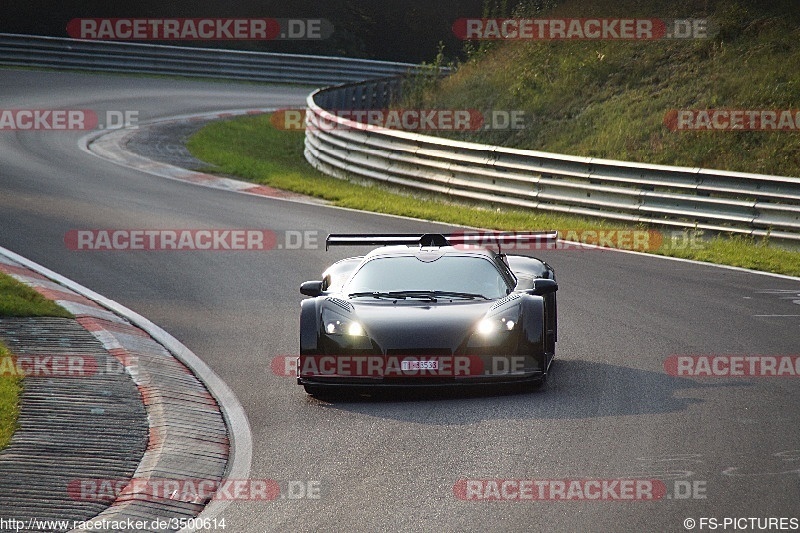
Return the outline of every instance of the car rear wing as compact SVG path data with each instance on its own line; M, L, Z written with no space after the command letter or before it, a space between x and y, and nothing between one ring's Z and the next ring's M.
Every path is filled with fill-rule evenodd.
M503 247L515 249L554 249L558 239L558 231L516 232L499 232L476 230L465 230L449 234L437 234L433 233L421 234L329 234L326 240L326 251L331 246L380 246L401 245L427 247L454 246L471 246L484 247L496 245L501 253Z

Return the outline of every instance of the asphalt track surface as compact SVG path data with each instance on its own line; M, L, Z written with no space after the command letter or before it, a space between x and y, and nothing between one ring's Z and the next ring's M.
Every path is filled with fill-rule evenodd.
M144 228L249 228L330 232L417 232L448 229L436 224L221 191L159 178L99 159L78 149L79 132L1 132L0 137L0 244L125 305L163 327L201 357L233 389L247 412L255 443L251 478L319 482L319 498L232 502L223 512L227 531L377 531L381 530L456 531L683 531L686 517L800 517L800 378L689 378L668 376L662 362L672 354L788 355L800 353L800 281L796 280L632 254L604 251L553 251L540 253L556 270L559 282L559 340L554 371L545 389L531 394L508 390L464 394L402 395L379 399L348 399L326 403L309 398L292 379L272 374L269 362L276 355L298 353L299 283L315 278L330 261L364 251L349 248L224 252L79 252L66 249L63 236L71 229ZM46 108L138 110L140 120L233 108L300 106L309 90L303 88L66 73L0 70L0 100L3 108ZM454 484L461 479L660 479L673 497L650 501L463 501L454 496ZM689 499L674 486L699 488Z

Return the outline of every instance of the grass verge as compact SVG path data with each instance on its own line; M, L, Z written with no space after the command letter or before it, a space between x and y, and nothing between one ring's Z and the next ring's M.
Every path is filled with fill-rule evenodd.
M462 140L523 149L637 162L792 176L800 175L800 126L794 122L784 131L739 128L713 129L692 120L697 129L675 129L669 118L679 110L778 110L795 112L800 96L800 73L787 66L800 64L800 15L796 0L749 1L743 0L556 0L546 3L559 5L547 11L527 13L514 3L503 4L508 11L494 16L530 16L541 19L594 17L707 19L713 28L708 38L645 40L519 40L470 42L481 48L453 74L438 84L410 92L402 107L515 111L524 117L522 128L480 129L473 132L431 132ZM529 2L529 10L542 3Z
M19 396L22 390L22 379L15 375L8 375L4 372L0 372L0 451L7 446L16 428L19 411ZM0 342L0 361L11 357L9 350Z
M0 317L49 316L71 318L73 315L52 301L47 299L31 288L8 275L0 272ZM16 372L10 370L16 368L13 364L9 364L9 359L13 356L7 347L0 343L0 450L7 446L16 428L19 411L19 397L22 391L23 379Z
M253 182L325 199L338 206L497 230L529 230L558 229L562 231L635 230L642 231L647 228L626 226L602 220L557 215L518 209L493 209L450 202L442 199L403 192L375 183L358 183L326 176L312 168L303 157L303 133L278 130L271 124L268 114L214 122L195 133L188 142L188 148L195 157L214 165L206 171L234 176ZM661 246L654 253L791 275L800 276L800 253L770 246L765 242L743 237L717 236L708 240L696 241L678 239L693 245Z
M71 318L73 315L54 302L47 299L31 288L8 275L0 273L0 317L46 316Z

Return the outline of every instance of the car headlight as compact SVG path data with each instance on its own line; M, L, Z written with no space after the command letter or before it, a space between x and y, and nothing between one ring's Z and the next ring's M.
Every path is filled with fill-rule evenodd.
M479 321L475 329L476 333L484 337L488 337L496 335L500 333L512 331L516 325L516 322L514 318L507 316L502 316L500 317L495 317L485 318Z
M517 331L521 328L517 324L519 320L519 313L517 309L505 311L493 316L483 318L474 325L467 344L468 348L477 350L489 348L498 349L503 346L505 346L515 338Z
M366 335L363 326L357 321L334 312L327 309L323 309L322 316L324 330L327 335L346 335L352 337L361 337Z

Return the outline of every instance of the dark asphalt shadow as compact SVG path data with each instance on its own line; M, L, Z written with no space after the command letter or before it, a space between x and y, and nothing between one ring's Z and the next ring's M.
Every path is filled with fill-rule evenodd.
M677 412L703 400L681 396L676 393L712 387L752 386L752 381L730 380L704 383L690 379L670 376L662 372L646 371L602 363L577 360L556 360L545 386L534 390L519 385L438 389L415 389L409 388L353 393L342 393L320 399L309 397L309 402L318 403L345 411L408 422L462 425L495 418L499 415L506 419L581 419Z

